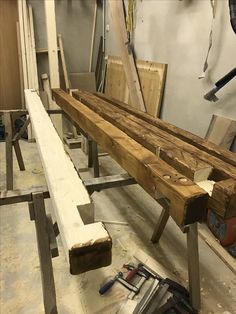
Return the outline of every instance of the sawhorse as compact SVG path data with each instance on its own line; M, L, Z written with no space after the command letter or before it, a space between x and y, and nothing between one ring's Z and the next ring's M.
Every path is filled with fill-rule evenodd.
M28 126L30 121L29 118L27 119L22 127L18 133L16 133L14 127L13 127L15 119L15 115L10 111L6 111L3 115L5 127L5 137L6 147L5 151L6 161L6 182L7 190L12 190L13 188L13 146L14 148L18 164L21 171L25 171L25 167L19 143L19 140L24 133Z
M200 310L201 305L200 282L199 258L198 241L198 224L194 223L186 227L182 230L187 236L187 247L188 269L188 277L190 298L192 306L197 310ZM169 209L169 204L162 204L163 208L160 216L154 230L151 240L154 243L158 243L163 233L167 223L170 216Z

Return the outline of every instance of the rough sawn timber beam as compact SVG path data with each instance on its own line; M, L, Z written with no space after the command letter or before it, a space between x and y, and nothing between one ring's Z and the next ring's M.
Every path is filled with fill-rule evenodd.
M163 130L192 145L201 150L206 152L211 155L216 157L223 161L224 161L236 167L236 154L225 149L213 143L209 142L202 138L192 133L175 126L167 122L154 117L139 110L135 109L120 101L98 92L96 92L95 95L102 99L106 100L113 105L123 109L132 114L140 118L154 126L155 126Z
M154 199L157 199L159 192L170 201L170 213L172 217L179 226L183 226L197 221L201 221L205 213L208 197L206 192L167 164L157 156L148 150L110 123L105 120L86 106L60 89L53 89L53 96L56 102L71 118L77 124L87 133L125 169Z
M222 217L234 217L236 214L236 168L232 165L206 152L202 151L196 147L151 124L118 106L114 106L109 102L105 101L105 98L99 98L89 92L81 91L73 92L74 97L82 102L105 119L115 125L138 142L154 153L159 154L160 158L165 161L181 173L195 182L205 181L211 176L211 172L218 172L218 177L229 178L215 183L212 187L213 191L209 199L208 208L215 208ZM146 113L142 115L148 116Z
M157 137L152 131L151 127L148 123L121 109L111 105L95 96L90 93L78 90L78 91L72 93L73 97L80 101L108 121L123 131L139 143L154 153L178 171L193 181L197 182L207 180L212 171L212 166L192 155L184 150L184 142L182 148L175 147L175 143L166 139L160 133Z
M107 231L101 222L93 223L94 219L94 208L88 193L77 173L72 162L64 149L63 144L58 135L36 91L32 90L25 90L26 105L29 113L42 163L57 223L58 224L63 245L70 268L71 274L77 274L94 269L109 265L111 262L111 239Z

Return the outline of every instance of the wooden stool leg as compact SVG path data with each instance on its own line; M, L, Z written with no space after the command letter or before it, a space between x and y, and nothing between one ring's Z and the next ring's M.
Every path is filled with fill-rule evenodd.
M4 113L5 135L6 149L5 151L6 155L6 182L7 190L13 190L13 161L12 142L12 123L11 116L10 112L5 112L7 113Z
M163 207L161 214L155 227L151 240L154 243L158 243L166 225L170 215L169 212L169 208L170 207L167 206Z
M187 244L188 264L189 286L189 288L191 303L194 308L194 309L199 310L201 305L200 286L200 282L199 261L198 240L198 227L197 223L196 223L189 225L189 227L187 233Z
M33 201L34 217L36 229L39 256L41 272L41 276L43 292L43 296L45 312L47 314L57 314L56 297L55 286L53 272L49 236L47 232L48 226L47 218L45 209L43 193L33 193L32 196Z

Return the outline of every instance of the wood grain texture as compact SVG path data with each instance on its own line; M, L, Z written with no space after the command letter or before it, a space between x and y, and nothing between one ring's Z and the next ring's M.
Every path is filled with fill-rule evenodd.
M236 181L232 179L217 182L214 184L212 193L211 197L209 201L208 207L219 215L225 219L231 218L236 216Z
M152 126L136 117L119 108L115 107L91 94L83 91L73 92L73 96L77 99L80 100L91 109L120 129L148 149L172 166L185 176L194 181L200 181L208 179L212 169L212 167L206 163L193 156L182 148L175 147L174 143L171 142L162 136L162 134L158 134L158 136L152 132Z
M154 198L156 198L158 191L171 201L170 210L171 215L178 225L181 226L197 221L201 221L205 212L207 200L207 196L204 190L203 190L191 181L179 173L158 157L142 146L117 128L71 96L58 89L54 89L53 95L57 103L71 118L75 122L99 144L105 150Z
M94 93L99 97L107 101L111 104L115 106L119 107L136 116L142 119L150 124L159 128L169 133L199 149L200 150L220 159L221 160L226 162L236 167L236 153L231 152L213 143L209 142L202 138L187 131L177 127L167 122L151 116L133 108L132 108L123 102L117 100L101 93Z
M225 117L214 115L213 116L205 138L209 141L222 147L229 150L235 138L236 134L236 120L233 120Z
M108 0L109 5L112 16L112 20L116 34L117 42L120 49L121 56L124 67L125 74L130 95L131 102L132 106L146 112L146 109L143 97L139 79L135 63L133 54L132 49L129 43L124 14L123 1L121 0L114 1L112 0Z
M36 141L43 167L57 223L58 224L63 245L70 268L71 274L76 274L97 268L109 265L111 261L111 238L101 222L93 223L94 219L94 208L88 193L77 173L72 162L64 149L63 144L58 135L35 90L25 90L26 103L29 113L31 122L33 126Z
M144 100L145 105L148 113L155 117L159 117L161 112L161 107L163 94L165 83L167 68L167 64L164 64L150 61L136 60L136 64L137 70L139 76L140 84ZM131 105L128 87L123 64L120 58L113 56L108 56L107 68L105 90L106 95Z
M76 99L80 100L91 109L96 112L106 120L116 126L145 147L157 155L166 162L185 176L196 182L207 180L209 178L212 168L209 164L212 158L211 154L205 158L208 163L198 158L198 155L202 153L201 151L197 152L198 149L166 132L156 127L118 107L114 106L99 98L87 92L78 91L73 93L73 95ZM214 189L214 197L209 200L212 207L216 202L216 208L225 216L232 216L236 215L236 209L233 205L235 203L235 193L232 185L236 180L230 179L229 180L221 181L215 184ZM225 167L230 166L232 171L234 167L227 164L219 160L217 164L215 163L217 159L213 157L213 164L217 166L221 170L225 171ZM224 189L217 189L218 184L225 182ZM226 185L227 181L230 186Z
M13 0L11 1L0 1L0 65L1 68L0 73L0 109L16 109L22 107L21 98L20 73L19 66L18 50L17 37L17 29L16 22L18 21L17 0Z

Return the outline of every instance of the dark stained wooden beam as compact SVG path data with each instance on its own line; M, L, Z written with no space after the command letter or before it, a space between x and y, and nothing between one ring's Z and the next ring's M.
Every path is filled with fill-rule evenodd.
M203 219L206 209L208 197L207 193L190 180L178 172L158 157L138 143L116 127L111 124L77 100L60 89L53 89L53 96L57 104L87 133L106 151L154 198L158 198L159 192L170 201L170 214L179 226L183 226Z
M158 134L158 136L153 131L148 123L136 117L117 107L111 106L104 101L89 93L81 91L79 91L72 94L77 100L80 100L91 109L96 112L106 120L110 122L131 137L165 161L181 173L193 181L198 182L198 181L207 180L212 170L212 166L194 156L190 153L185 151L183 146L182 148L176 147L174 142L165 138L165 134Z
M133 108L122 102L114 99L101 93L96 92L95 95L113 105L125 110L130 113L140 118L154 126L156 126L161 129L192 145L201 150L206 152L211 155L216 157L223 161L224 161L236 167L236 154L210 142L208 142L204 139L187 131L177 127L167 122L151 116L138 110Z
M213 187L212 195L209 199L209 203L208 207L225 219L231 218L236 216L236 181L232 179L227 179L229 180L220 181L215 183Z
M120 129L148 149L156 154L181 173L195 182L197 182L208 179L210 169L210 166L202 160L197 157L202 154L202 153L199 149L183 141L156 127L118 107L111 105L102 99L100 99L90 93L81 91L78 91L72 94L77 99L79 99L91 109ZM234 187L236 180L230 179L219 182L216 182L213 188L213 196L209 200L209 208L216 208L216 210L222 217L231 217L236 216L236 203ZM233 176L232 177L236 175L234 167L203 151L203 157L211 164L216 166L221 178Z

